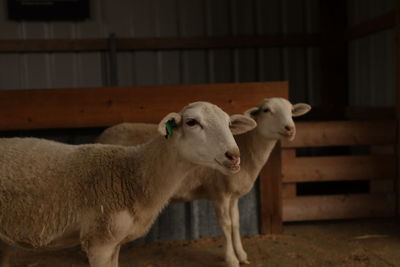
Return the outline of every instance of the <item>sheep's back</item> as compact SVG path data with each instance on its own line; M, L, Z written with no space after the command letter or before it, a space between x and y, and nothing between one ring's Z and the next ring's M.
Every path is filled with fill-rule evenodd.
M139 123L122 123L113 126L107 129L97 138L96 142L103 144L112 144L119 145L132 146L142 144L147 142L151 139L157 136L157 124Z

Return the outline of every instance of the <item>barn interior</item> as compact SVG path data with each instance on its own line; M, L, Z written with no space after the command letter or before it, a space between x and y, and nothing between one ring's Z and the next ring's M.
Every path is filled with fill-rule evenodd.
M252 190L240 200L240 229L251 266L400 266L400 196L399 154L400 82L400 1L396 0L154 0L98 0L7 0L0 4L0 137L40 137L70 144L93 143L105 128L123 122L146 122L157 123L168 110L173 111L195 99L219 103L227 112L243 112L266 97L278 96L287 98L293 103L309 103L312 107L311 113L295 119L298 134L293 142L280 142L275 148ZM147 235L125 246L120 255L120 266L225 266L222 235L211 203L205 199L190 202L169 204L162 212ZM87 266L88 262L78 247L61 251L39 253L15 249L13 253L15 266Z

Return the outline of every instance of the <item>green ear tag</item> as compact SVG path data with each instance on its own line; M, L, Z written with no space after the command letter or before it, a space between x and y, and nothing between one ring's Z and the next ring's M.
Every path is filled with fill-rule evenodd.
M168 139L168 138L172 137L173 133L173 128L177 126L175 122L175 120L169 120L168 122L167 120L166 127L166 133L167 133L165 137Z

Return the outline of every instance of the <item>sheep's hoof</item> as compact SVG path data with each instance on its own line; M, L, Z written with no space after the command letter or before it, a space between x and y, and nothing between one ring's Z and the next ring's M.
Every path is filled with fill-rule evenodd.
M248 265L250 264L250 261L246 260L245 260L241 262L241 264Z
M227 262L227 266L230 267L240 267L239 261L236 259L232 259L225 261Z

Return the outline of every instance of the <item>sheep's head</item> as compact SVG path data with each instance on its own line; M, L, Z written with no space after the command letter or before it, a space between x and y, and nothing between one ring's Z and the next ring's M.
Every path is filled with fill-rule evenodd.
M309 104L300 103L292 105L288 100L281 98L269 98L263 100L261 104L257 107L252 108L244 113L256 120L258 126L257 129L265 138L274 139L284 139L293 140L296 134L296 130L294 122L292 118L306 114L311 108Z
M240 171L240 152L232 134L240 134L248 131L256 127L256 122L247 116L241 115L236 115L230 116L217 106L206 102L194 102L183 108L181 112L168 114L158 125L158 131L170 141L175 143L179 153L186 159L195 164L206 166L216 169L225 174L231 174Z

